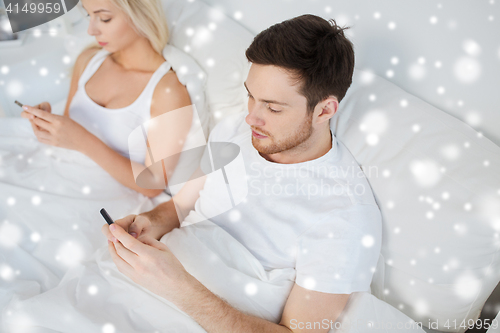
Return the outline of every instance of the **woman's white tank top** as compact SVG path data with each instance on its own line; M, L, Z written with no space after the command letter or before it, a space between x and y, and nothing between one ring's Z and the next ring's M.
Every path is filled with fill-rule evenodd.
M152 98L156 86L163 76L171 69L171 65L166 61L155 71L144 89L138 98L130 105L122 108L114 109L109 109L102 106L93 101L87 94L85 88L86 83L95 73L110 53L102 48L92 58L83 72L78 82L78 88L73 98L69 108L69 117L84 127L90 132L96 136L108 146L123 156L129 158L132 156L142 156L141 160L135 160L135 162L144 163L147 148L143 145L137 145L130 148L142 151L133 151L129 154L128 136L136 128L150 119L150 110Z

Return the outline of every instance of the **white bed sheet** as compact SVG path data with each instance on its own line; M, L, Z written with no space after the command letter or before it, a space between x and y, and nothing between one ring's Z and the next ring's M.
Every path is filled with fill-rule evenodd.
M101 227L105 223L98 211L104 207L115 220L131 213L137 213L151 209L158 203L170 199L167 195L163 194L152 200L120 184L92 160L80 153L39 143L36 139L28 121L21 118L0 118L0 297L0 309L15 296L22 298L30 297L55 287L69 268L90 257L107 240L101 232Z
M203 328L173 304L141 287L119 272L111 259L106 246L101 246L93 257L70 269L58 286L44 293L24 300L14 299L0 318L4 330L11 332L60 332L83 333L109 330L123 333L142 332L206 332ZM187 271L214 293L241 311L276 323L280 321L283 309L295 279L295 269L289 268L266 270L247 249L221 228L206 220L175 229L161 239L179 260ZM331 332L386 332L406 323L408 328L397 330L424 333L408 317L367 292L353 293L340 322L340 331L332 328ZM187 220L201 220L195 212L191 212ZM248 285L256 292L247 295ZM388 324L393 328L387 329Z

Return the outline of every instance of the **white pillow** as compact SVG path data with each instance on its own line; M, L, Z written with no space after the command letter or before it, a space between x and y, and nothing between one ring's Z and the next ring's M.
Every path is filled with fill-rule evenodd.
M438 330L453 332L465 332L465 327L459 327L463 320L477 319L485 302L499 281L500 181L500 148L464 123L408 93L382 78L356 69L352 85L331 122L332 131L340 141L344 143L362 167L371 185L383 215L383 242L381 254L385 259L382 270L377 269L372 284L372 293L403 312L414 320L427 325L429 321L438 322Z
M161 0L166 14L171 36L169 43L191 55L207 74L207 83L205 92L210 112L211 120L209 124L210 130L214 127L217 122L228 115L244 111L245 107L245 97L246 91L243 84L248 72L249 64L245 56L245 51L253 40L253 35L236 22L224 15L222 11L211 7L200 1L172 0Z

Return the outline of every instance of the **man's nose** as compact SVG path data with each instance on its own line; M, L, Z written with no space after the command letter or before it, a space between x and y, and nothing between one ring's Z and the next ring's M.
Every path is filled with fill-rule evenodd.
M248 110L249 112L245 119L247 123L251 126L264 126L265 122L261 116L259 108L255 105L251 106L249 104Z

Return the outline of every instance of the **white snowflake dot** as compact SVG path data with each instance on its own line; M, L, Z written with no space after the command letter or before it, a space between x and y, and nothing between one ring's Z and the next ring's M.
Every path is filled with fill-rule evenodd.
M42 76L44 76L48 75L48 69L44 67L42 67L41 69L40 67L39 74Z
M38 196L33 196L31 200L32 204L35 205L39 205L41 202L41 198Z
M371 235L365 235L364 237L363 235L362 242L363 246L367 247L368 248L373 246L375 242L375 240L373 236Z
M102 333L115 333L115 329L114 325L110 323L105 323L107 324L103 325L102 329Z
M256 284L254 283L249 283L245 285L245 293L250 296L252 296L256 294L258 290L258 288Z
M240 11L238 11L234 13L234 18L237 20L241 20L243 16L242 12Z
M14 270L9 266L5 264L4 264L0 266L0 277L5 280L8 281L12 280L14 277Z
M216 64L215 63L214 59L210 58L206 61L207 66L212 67Z
M313 289L315 287L316 283L315 279L309 277L304 279L304 287L307 289Z
M39 242L41 238L41 235L39 233L35 232L33 232L30 237L31 241L37 243L35 242Z
M87 290L90 295L96 295L98 291L98 290L97 286L93 285L90 285Z

